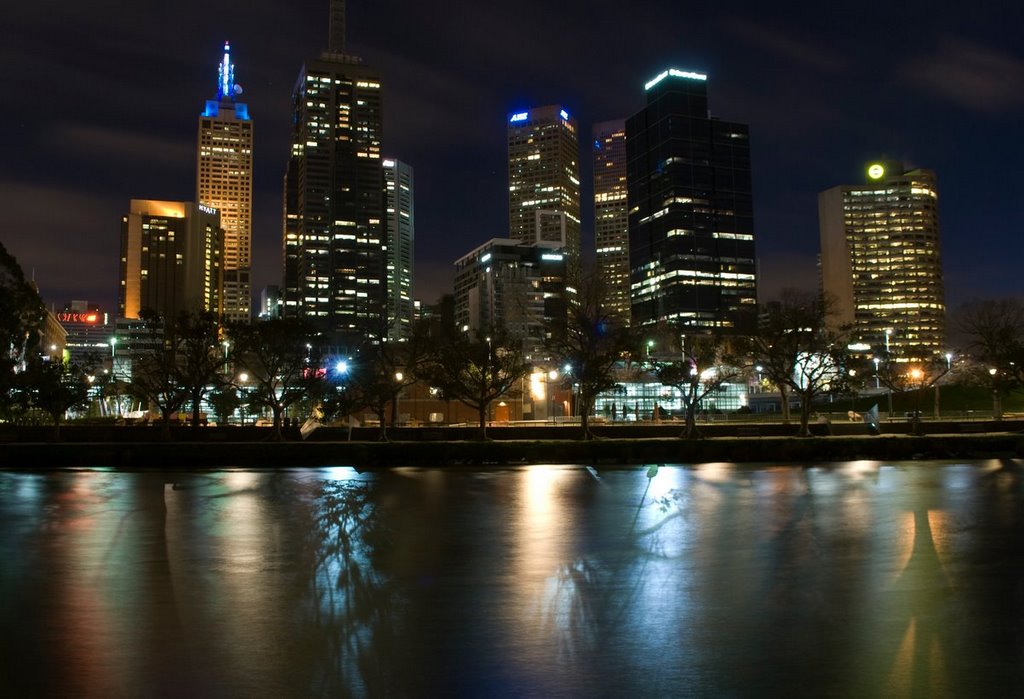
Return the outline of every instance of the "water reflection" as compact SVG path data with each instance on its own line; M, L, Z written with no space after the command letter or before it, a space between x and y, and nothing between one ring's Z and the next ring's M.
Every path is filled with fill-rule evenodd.
M740 466L725 463L607 471L561 466L536 466L496 471L401 469L362 474L348 468L255 472L231 470L173 475L111 472L0 473L0 621L7 631L0 647L0 685L5 695L406 696L765 696L967 696L999 694L1024 682L1024 484L1019 460L967 464L851 462L834 466Z

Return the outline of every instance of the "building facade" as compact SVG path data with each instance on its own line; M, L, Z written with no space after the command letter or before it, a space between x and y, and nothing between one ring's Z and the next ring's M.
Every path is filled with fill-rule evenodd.
M517 240L496 238L490 240L455 262L455 325L458 330L476 335L504 332L510 339L521 342L525 353L536 359L543 355L545 342L555 333L564 332L566 315L565 289L566 285L566 256L561 245L555 242L543 241L528 244Z
M96 367L107 364L111 353L110 344L113 328L107 313L103 312L99 306L82 300L74 300L65 305L62 310L54 315L66 332L65 350L68 361L81 367Z
M606 286L606 305L610 312L624 324L628 324L630 319L630 282L627 191L626 176L626 140L624 119L595 124L592 129L593 141L594 221L597 273Z
M579 143L576 120L560 105L552 105L508 114L509 237L528 244L540 241L564 245L569 273L579 269L580 245L580 204Z
M216 99L208 100L198 122L197 181L197 202L220 211L221 226L224 232L223 277L223 318L230 322L249 322L251 315L252 190L253 186L253 124L246 104L236 101L242 90L234 81L234 64L230 62L230 47L226 42L222 60L218 68L218 90Z
M396 159L385 159L383 163L385 207L386 315L387 319L387 336L390 341L401 341L410 337L415 313L413 296L415 225L413 167Z
M752 332L756 325L756 274L749 135L748 126L709 117L706 75L670 68L645 84L647 105L626 122L626 132L631 314L633 326L666 321L680 326L734 333Z
M906 170L900 163L880 162L869 165L864 185L839 185L819 194L822 288L834 299L835 309L830 321L834 326L851 325L857 341L870 345L877 352L888 351L895 361L921 361L944 351L946 318L935 173L925 169Z
M381 336L385 303L383 220L383 176L381 158L382 111L382 87L379 73L344 51L344 1L332 0L329 48L317 58L304 63L293 92L293 127L291 151L285 179L283 312L286 316L307 318L333 337L333 341L343 344Z
M166 318L172 318L182 311L209 311L220 317L222 313L222 271L223 237L218 211L206 205L184 202L133 199L130 203L130 212L122 218L119 301L119 318L140 318L140 311L151 310Z

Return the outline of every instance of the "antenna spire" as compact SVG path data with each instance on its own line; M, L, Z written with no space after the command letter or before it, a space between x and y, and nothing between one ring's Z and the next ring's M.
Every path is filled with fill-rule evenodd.
M222 100L229 99L234 100L236 91L234 81L234 65L230 60L230 43L225 41L223 58L218 67L218 100Z
M346 40L345 38L346 30L346 4L345 0L330 0L329 28L329 39L328 50L333 53L344 53Z

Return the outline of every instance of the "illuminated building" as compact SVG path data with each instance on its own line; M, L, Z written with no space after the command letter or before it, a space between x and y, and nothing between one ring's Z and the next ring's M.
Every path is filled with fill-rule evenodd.
M569 273L578 269L580 249L580 205L579 146L576 120L560 105L552 105L508 114L508 154L510 238L526 243L549 242L565 246Z
M109 357L110 353L109 341L112 331L108 314L102 311L98 305L90 304L85 301L75 300L65 305L63 309L54 315L66 332L66 350L69 362L82 367L103 365Z
M222 234L217 209L195 203L133 199L130 203L130 213L122 217L119 304L119 317L134 319L144 310L152 310L164 318L174 318L179 312L201 310L221 315Z
M879 162L868 166L864 185L839 185L819 194L822 288L835 299L835 312L830 321L835 325L853 325L855 339L879 351L888 349L897 361L914 361L929 358L944 350L945 311L935 173L925 169L905 170L900 163Z
M283 315L307 318L342 344L381 335L384 303L383 178L380 150L382 127L381 78L376 71L364 65L360 58L345 53L345 24L344 1L332 0L328 50L304 64L294 88L291 152L285 178Z
M673 69L664 71L646 84L646 107L626 121L631 314L633 326L667 321L680 326L739 333L752 332L756 323L756 281L749 136L747 125L709 118L706 75Z
M414 318L414 301L412 296L414 267L414 238L415 222L414 213L413 168L407 164L394 159L384 159L383 164L385 191L385 230L386 290L387 338L393 342L409 338Z
M513 340L521 342L525 353L535 357L541 354L546 340L556 333L564 332L566 314L565 295L566 260L562 246L552 241L525 243L517 240L495 238L455 261L455 323L457 329L475 336L504 331Z
M242 90L234 81L234 66L230 61L230 48L226 42L222 60L218 68L218 90L216 99L207 101L198 121L197 184L197 202L218 210L224 235L223 278L223 317L228 322L246 322L250 321L251 282L253 151L253 123L249 115L247 105L236 101Z
M280 287L277 285L268 285L263 287L260 293L260 297L259 310L257 316L259 320L267 320L281 317L281 298Z
M606 303L609 311L627 325L630 318L628 217L626 175L626 151L625 120L617 120L595 124L592 129L593 141L595 238L597 272L606 285Z

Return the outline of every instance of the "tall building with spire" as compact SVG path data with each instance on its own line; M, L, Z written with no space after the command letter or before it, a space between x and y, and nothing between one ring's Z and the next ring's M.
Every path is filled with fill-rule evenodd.
M291 152L284 182L284 259L283 314L311 320L339 344L354 343L383 335L385 301L383 203L384 188L381 155L382 115L382 90L380 74L345 51L345 1L331 0L328 49L303 65L294 88Z
M626 173L626 146L625 121L620 119L596 124L592 127L593 145L593 165L596 264L598 274L606 286L606 308L622 322L628 324L630 320L628 215Z
M631 318L634 326L666 321L681 327L736 333L753 332L756 321L756 276L749 135L748 126L709 117L706 74L669 68L645 84L646 106L626 122L627 173L631 280Z
M250 321L251 287L253 147L253 123L246 104L237 101L242 88L235 83L229 43L225 43L223 57L218 65L217 98L207 101L198 121L196 193L198 203L219 210L224 237L223 266L223 320L231 322L246 322Z
M559 104L508 114L508 153L510 238L526 243L551 242L564 244L570 276L579 269L580 245L580 204L579 145L576 120Z
M946 320L935 172L925 169L906 169L902 163L881 161L867 167L863 184L837 186L819 194L822 289L832 297L835 307L830 322L837 326L852 326L856 340L870 345L876 353L889 352L895 361L920 361L930 359L944 350Z

